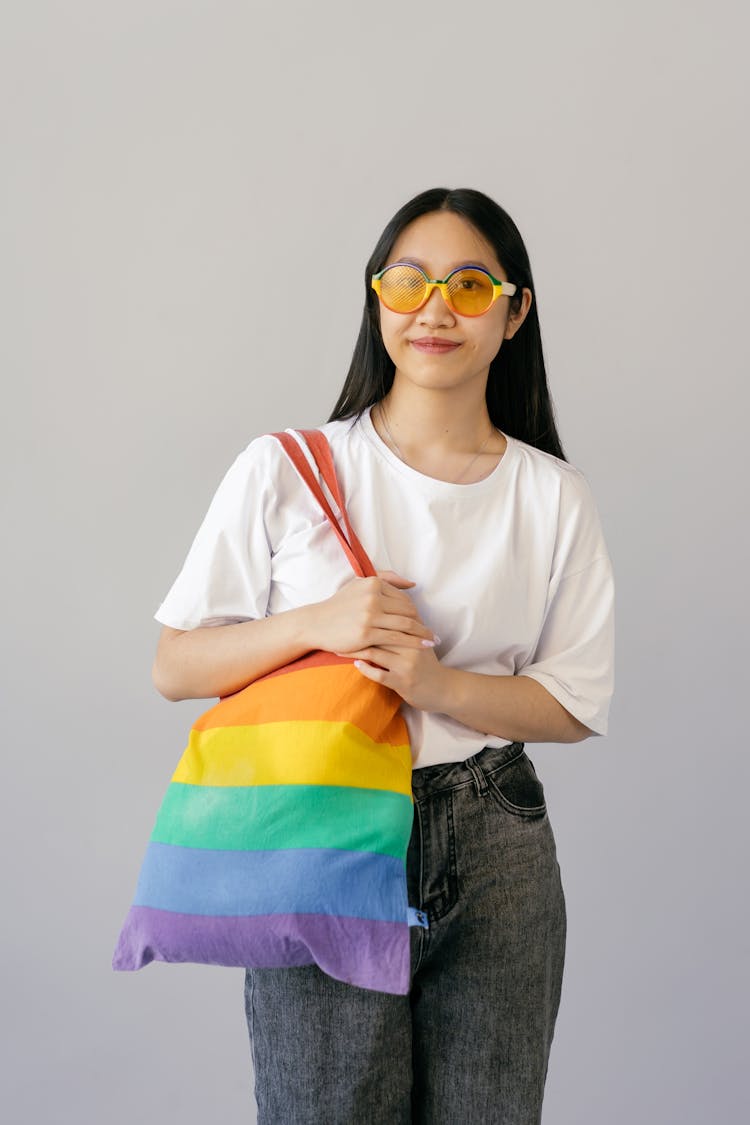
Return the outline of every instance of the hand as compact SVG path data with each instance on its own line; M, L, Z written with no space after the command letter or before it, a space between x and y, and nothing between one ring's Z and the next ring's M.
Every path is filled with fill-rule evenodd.
M386 645L367 648L356 653L355 667L367 678L391 688L408 704L421 710L439 712L445 712L448 692L447 685L451 671L441 665L433 649Z
M376 577L354 578L328 599L309 607L311 622L309 631L313 647L345 656L349 656L374 646L395 645L418 651L434 646L437 640L433 632L422 623L412 599L403 591L416 584L390 571L378 571Z

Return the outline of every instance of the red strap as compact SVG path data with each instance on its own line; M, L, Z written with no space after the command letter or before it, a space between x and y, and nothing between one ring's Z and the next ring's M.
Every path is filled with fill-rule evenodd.
M345 536L316 477L298 443L290 434L283 432L271 435L279 441L300 475L323 510L339 540L356 574L362 577L375 575L376 571L352 528L346 511L327 439L319 430L307 431L296 431L303 439L310 450L321 475L342 514L347 532Z
M305 441L312 453L320 473L342 514L348 534L348 540L357 555L366 565L374 576L375 571L350 522L344 501L336 475L330 447L326 438L319 430L298 431Z

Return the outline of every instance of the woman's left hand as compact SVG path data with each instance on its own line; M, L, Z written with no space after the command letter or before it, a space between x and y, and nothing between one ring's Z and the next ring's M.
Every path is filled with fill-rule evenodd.
M418 649L395 646L374 646L349 655L356 656L355 665L361 674L374 681L393 689L405 702L418 709L426 711L440 712L444 710L446 699L446 681L450 671L440 664L433 648Z

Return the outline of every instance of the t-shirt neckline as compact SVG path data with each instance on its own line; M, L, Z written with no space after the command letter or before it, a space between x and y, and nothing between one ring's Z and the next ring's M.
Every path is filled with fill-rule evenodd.
M381 438L371 420L372 405L360 415L358 423L366 439L382 459L401 475L418 482L442 494L466 495L484 490L492 487L503 473L510 454L515 446L515 439L500 429L499 431L506 439L506 448L496 467L485 477L478 481L465 483L444 481L420 472L402 461Z

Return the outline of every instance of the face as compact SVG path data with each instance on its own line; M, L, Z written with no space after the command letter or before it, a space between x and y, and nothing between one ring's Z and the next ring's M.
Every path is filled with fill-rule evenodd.
M531 302L531 292L525 288L520 312L511 318L509 296L500 297L485 314L474 317L460 316L448 307L439 290L433 289L425 306L413 313L396 313L379 304L381 331L385 347L396 368L395 379L406 379L421 386L444 389L476 381L485 387L491 361L499 350L503 340L511 337L523 321ZM406 261L419 265L431 279L443 279L457 266L469 264L483 267L499 280L510 281L489 243L467 220L450 211L437 211L420 216L401 232L385 265ZM441 350L435 341L454 344L449 350Z

